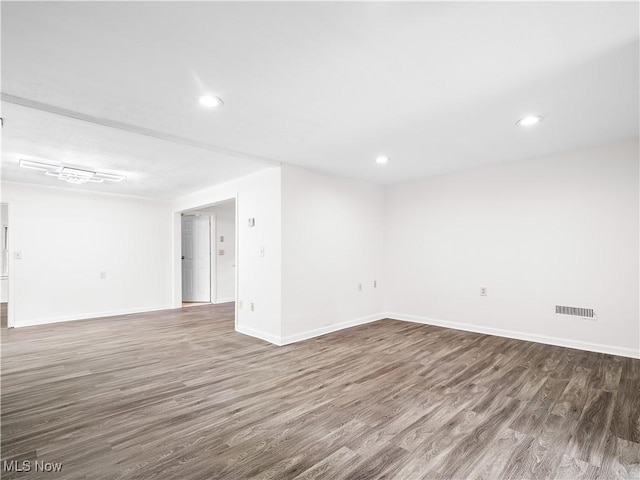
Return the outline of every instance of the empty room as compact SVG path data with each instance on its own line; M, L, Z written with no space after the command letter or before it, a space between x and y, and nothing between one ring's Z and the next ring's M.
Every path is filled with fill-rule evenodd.
M362 480L640 479L640 4L636 2L269 2L113 2L1 1L1 11L1 361L1 477L8 479L293 479Z

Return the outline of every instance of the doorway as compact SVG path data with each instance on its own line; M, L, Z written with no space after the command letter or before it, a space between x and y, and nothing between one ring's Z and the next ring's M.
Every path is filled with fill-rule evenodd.
M182 303L211 303L211 219L210 215L194 214L183 214L182 220Z
M234 302L236 295L236 198L182 212L180 220L181 230L181 241L182 307L193 306L211 303L216 304Z

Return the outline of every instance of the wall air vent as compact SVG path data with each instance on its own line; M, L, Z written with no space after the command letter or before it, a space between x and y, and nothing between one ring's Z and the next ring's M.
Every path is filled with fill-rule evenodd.
M595 319L595 313L593 309L588 308L584 308L563 306L556 305L555 310L555 314L560 314L576 316L593 319Z

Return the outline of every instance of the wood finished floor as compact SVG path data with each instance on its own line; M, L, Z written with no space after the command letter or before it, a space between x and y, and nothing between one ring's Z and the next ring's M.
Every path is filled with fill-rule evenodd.
M246 478L299 479L513 479L528 478L587 479L640 478L640 361L631 359L390 320L385 320L280 348L233 331L233 304L194 306L179 310L9 330L2 329L2 460L63 462L62 473L3 473L3 478L128 479L242 479Z
M0 304L0 327L7 327L8 315L8 304L5 302L1 303Z

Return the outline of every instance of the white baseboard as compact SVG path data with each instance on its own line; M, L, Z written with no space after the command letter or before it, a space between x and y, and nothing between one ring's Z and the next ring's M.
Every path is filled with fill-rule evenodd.
M279 346L294 343L352 327L374 322L386 318L390 319L437 326L503 337L595 352L616 355L633 358L640 358L640 352L630 348L585 342L575 340L482 326L472 324L448 321L413 315L402 314L393 312L384 312L330 325L284 337L273 335L240 325L236 325L236 331L254 337L258 338ZM17 328L63 322L84 320L122 315L142 313L173 309L171 305L157 307L115 310L75 315L43 318L17 323L13 326ZM222 303L222 299L217 302Z
M213 302L211 303L217 304L233 302L235 301L235 298L233 297L226 297L228 298L223 298L217 299Z
M240 333L267 341L268 342L280 346L282 345L281 341L281 337L270 334L256 330L255 329L237 324L235 327L235 330Z
M309 339L355 326L373 322L385 318L384 315L376 314L351 320L337 324L334 324L284 337L280 337L253 329L242 325L236 325L236 331L251 336L261 339L276 345L281 346Z
M11 326L17 328L63 322L72 321L86 320L105 317L109 317L122 315L143 313L164 310L169 310L175 308L170 305L164 305L166 306L130 309L113 310L102 312L97 312L64 316L51 317L29 320L21 322L17 322Z
M640 358L640 352L633 349L608 345L585 342L569 339L552 337L529 333L481 326L470 324L447 321L418 316L387 312L383 317L398 320L431 325L473 332L528 341L595 352L634 358Z
M352 327L377 321L385 318L384 314L375 314L339 323L330 325L307 331L281 338L281 344L284 345L316 337L344 329Z

